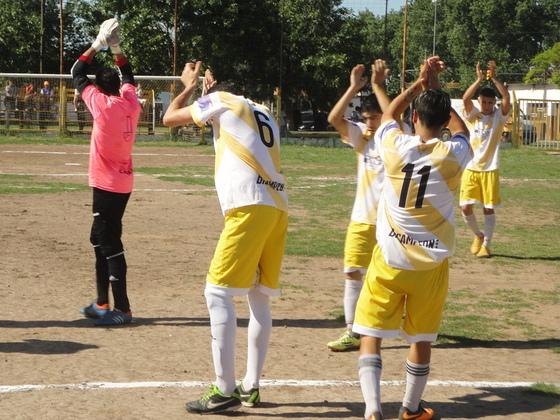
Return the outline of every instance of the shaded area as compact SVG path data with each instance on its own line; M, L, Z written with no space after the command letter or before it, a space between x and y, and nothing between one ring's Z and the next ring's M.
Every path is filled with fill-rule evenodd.
M30 339L20 342L6 342L0 343L0 353L16 353L39 354L47 355L58 354L73 354L83 350L94 349L98 349L99 347L95 345L79 343L70 341L55 341L47 340Z

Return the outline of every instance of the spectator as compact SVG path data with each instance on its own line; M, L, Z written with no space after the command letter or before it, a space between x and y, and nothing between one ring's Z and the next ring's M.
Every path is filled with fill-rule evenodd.
M6 116L5 125L6 129L9 129L10 123L11 113L14 112L14 117L15 119L16 101L18 94L18 89L14 84L12 80L9 80L5 89L5 118Z
M77 114L78 125L79 127L79 131L82 132L85 125L86 117L86 107L81 95L77 88L75 89L73 102L74 110Z
M49 120L52 118L50 113L51 109L54 104L54 92L49 82L44 80L43 87L40 91L39 102L39 125L40 129L46 129L46 126L50 124Z

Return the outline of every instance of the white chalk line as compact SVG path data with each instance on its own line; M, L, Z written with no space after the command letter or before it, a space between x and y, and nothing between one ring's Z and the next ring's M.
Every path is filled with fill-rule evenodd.
M39 391L55 389L87 390L110 389L164 388L187 388L206 387L211 384L209 382L193 381L168 382L162 381L150 381L148 382L122 382L118 383L110 382L85 382L77 384L61 384L27 385L0 386L0 394L29 391ZM428 381L428 386L441 387L491 388L508 388L529 387L536 384L536 382L501 382L479 381ZM263 380L260 384L261 387L288 386L289 387L326 387L341 386L360 387L360 381L299 380ZM403 386L407 383L402 379L401 381L381 381L381 386Z
M65 155L89 155L89 152L68 152L46 151L41 151L23 150L19 151L15 150L6 150L2 153L21 154L30 154ZM166 153L137 153L133 152L131 156L155 156L178 157L214 157L214 155L202 154L188 154Z

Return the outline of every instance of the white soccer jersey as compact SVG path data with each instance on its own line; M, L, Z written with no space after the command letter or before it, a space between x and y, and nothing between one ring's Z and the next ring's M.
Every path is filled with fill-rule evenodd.
M504 116L500 108L495 108L493 113L488 115L482 114L478 108L474 107L469 114L465 115L466 123L470 131L470 141L474 154L473 158L467 167L467 169L475 171L492 171L499 168L498 155L503 129L511 113Z
M372 132L368 130L367 126L363 123L349 122L347 136L342 136L342 141L350 145L356 150L357 160L357 190L351 217L352 221L366 224L375 225L377 217L377 207L381 193L383 177L383 165L374 141Z
M377 236L378 243L382 250L386 263L394 268L419 271L431 269L445 259L453 254L455 246L454 196L460 182L462 172L471 158L471 149L467 138L460 133L444 143L436 138L424 143L419 137L403 133L395 121L388 121L379 128L376 134L376 142L380 147L380 153L385 170L385 176L382 195L378 211Z
M287 212L287 197L285 189L285 179L280 167L279 129L268 108L254 103L243 97L224 92L215 92L200 98L189 107L194 120L200 127L207 121L212 122L214 133L214 144L216 152L215 167L215 183L222 211L225 215L229 209L252 205L268 205Z

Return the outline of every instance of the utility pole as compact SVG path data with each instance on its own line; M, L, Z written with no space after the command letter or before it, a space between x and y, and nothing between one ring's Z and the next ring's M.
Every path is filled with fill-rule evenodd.
M401 91L404 91L406 88L405 73L406 75L406 60L407 52L406 54L407 44L407 26L408 4L408 0L406 0L405 5L404 12L403 35L402 63L401 70Z
M40 0L40 52L39 57L40 61L39 66L39 73L43 73L43 66L44 44L44 0Z
M433 49L432 56L435 56L436 44L436 34L437 14L437 0L432 0L432 1L434 4L434 16L433 35Z

